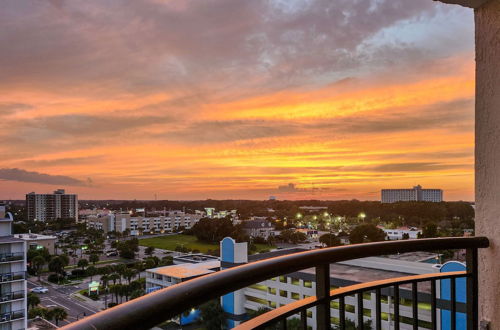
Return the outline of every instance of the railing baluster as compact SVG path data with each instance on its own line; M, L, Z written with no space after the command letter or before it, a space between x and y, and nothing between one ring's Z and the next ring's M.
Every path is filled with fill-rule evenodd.
M287 319L286 318L282 319L279 323L280 327L279 326L280 330L287 330Z
M345 296L341 296L339 299L339 320L340 330L345 330Z
M474 248L466 249L466 264L468 277L467 278L466 298L467 318L467 330L476 330L478 327L478 287L478 250Z
M432 279L434 280L431 280L431 321L432 325L431 326L431 330L437 330L437 316L436 297L436 280Z
M324 264L316 267L316 295L318 299L323 299L322 303L321 303L316 307L317 329L320 330L330 330L330 301L329 297L330 293L330 264Z
M307 330L307 309L303 309L305 310L302 310L300 314L301 316L301 325L303 330Z
M399 285L396 284L394 287L394 329L396 330L400 330L400 311L399 313L400 302Z
M456 328L456 278L452 278L450 279L451 283L450 289L451 293L451 330L455 330Z
M412 285L412 310L413 324L413 328L414 330L418 330L418 291L417 282L413 282Z
M363 300L363 292L359 292L357 295L357 308L358 324L357 329L363 330L364 326L364 316L363 311L364 313Z
M375 295L376 303L376 328L377 330L381 330L382 329L381 322L381 289L377 287Z

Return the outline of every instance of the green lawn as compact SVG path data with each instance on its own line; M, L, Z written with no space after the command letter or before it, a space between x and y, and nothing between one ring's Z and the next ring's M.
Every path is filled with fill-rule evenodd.
M214 244L206 243L198 241L196 237L191 235L184 235L180 234L178 235L174 235L164 236L142 239L139 240L139 244L142 246L152 246L156 248L175 251L176 246L183 246L191 250L198 250L202 253L206 253L208 249L209 250L215 250L219 248L219 244ZM257 252L262 250L274 248L267 245L261 244L256 244L257 248Z

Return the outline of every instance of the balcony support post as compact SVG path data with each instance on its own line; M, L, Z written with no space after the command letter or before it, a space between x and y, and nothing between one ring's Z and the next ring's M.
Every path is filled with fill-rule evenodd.
M467 330L477 330L479 321L478 320L478 257L478 253L477 249L466 249L466 255L467 275L468 273L466 288L467 324Z
M318 299L324 299L323 303L319 304L316 308L317 322L317 330L330 330L330 302L329 298L330 290L330 264L324 264L316 267L316 295Z
M475 230L476 236L486 236L490 241L492 248L480 250L478 264L479 268L478 277L479 320L490 322L490 329L500 329L500 315L499 311L500 273L500 228L499 224L500 210L500 83L500 0L490 0L475 10L476 77L475 120L475 194L476 205Z

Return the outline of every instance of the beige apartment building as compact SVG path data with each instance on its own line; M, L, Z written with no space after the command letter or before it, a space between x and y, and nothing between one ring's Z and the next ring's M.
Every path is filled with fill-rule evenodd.
M45 235L29 233L25 233L23 234L15 234L14 237L26 241L27 249L40 249L44 247L48 250L51 255L55 254L55 246L57 238L56 236Z
M87 223L87 227L102 230L106 233L110 231L123 232L127 230L130 230L130 235L135 236L146 234L155 234L172 232L180 228L190 229L195 224L205 215L201 214L191 214L180 211L166 211L164 215L160 215L152 217L138 216L134 216L127 212L117 212L106 216L96 217L88 217L86 221Z

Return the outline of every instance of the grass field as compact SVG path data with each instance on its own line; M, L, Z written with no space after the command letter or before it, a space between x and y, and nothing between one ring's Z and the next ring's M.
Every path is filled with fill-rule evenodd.
M219 244L213 244L201 242L197 240L195 236L189 235L184 235L180 234L178 235L174 235L164 236L142 239L139 240L139 245L148 247L150 246L161 249L170 250L174 251L177 246L182 246L191 250L198 250L202 253L205 253L209 250L215 250L219 248ZM257 252L268 249L274 248L267 245L261 244L256 244L257 248Z

